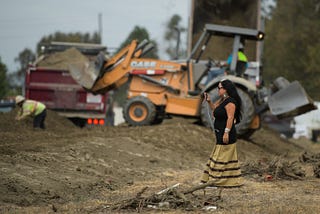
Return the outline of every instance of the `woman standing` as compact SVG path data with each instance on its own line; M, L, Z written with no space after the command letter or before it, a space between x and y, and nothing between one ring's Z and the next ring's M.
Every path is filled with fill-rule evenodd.
M236 133L235 124L240 122L241 116L241 99L232 81L226 79L219 82L218 88L219 92L218 92L220 99L216 102L212 104L209 95L205 93L205 98L209 105L213 111L213 115L215 119L214 125L216 138L216 145L213 150L208 161L201 180L202 183L206 183L210 180L216 187L237 187L242 185L241 171L239 165L237 154L236 145L237 138Z

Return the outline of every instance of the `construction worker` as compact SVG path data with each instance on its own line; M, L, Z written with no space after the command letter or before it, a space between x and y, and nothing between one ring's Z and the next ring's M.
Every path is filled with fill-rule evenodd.
M46 116L46 106L42 103L37 101L31 100L26 100L24 96L18 95L17 97L16 95L15 101L17 106L20 107L20 111L18 113L16 117L16 120L21 120L29 116L33 117L33 126L34 128L38 128L45 129L45 125L44 123Z
M241 43L240 43L238 51L237 61L236 66L236 71L235 69L236 75L237 76L242 76L247 68L248 68L248 62L247 57L244 53L244 45ZM230 69L231 64L232 60L232 54L228 57L227 62L228 69Z
M219 65L220 68L218 69L213 69L208 72L207 79L205 83L206 86L210 81L218 76L222 75L226 75L229 72L232 61L232 54L230 54L226 62ZM237 61L236 68L235 73L236 71L236 76L242 76L248 66L248 61L246 56L244 53L244 45L241 43L240 43L238 51Z

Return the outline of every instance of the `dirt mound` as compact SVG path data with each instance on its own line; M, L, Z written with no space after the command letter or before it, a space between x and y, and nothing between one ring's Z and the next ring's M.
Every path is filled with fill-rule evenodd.
M75 48L70 48L62 52L58 52L48 55L44 55L36 62L36 66L49 68L61 70L69 70L69 66L68 65L72 62L81 62L86 61L88 60L86 56L85 56L79 51Z
M0 212L15 212L20 210L28 212L49 212L53 211L70 212L106 212L110 204L118 202L141 191L146 185L150 188L143 194L149 194L160 190L176 183L180 183L189 188L199 182L203 169L215 142L213 133L210 129L197 125L192 119L178 118L166 120L160 125L140 127L129 127L125 125L114 127L77 128L68 120L49 110L46 122L47 127L46 131L33 131L32 126L32 120L14 121L15 110L9 113L0 114L0 171ZM219 202L219 206L234 206L227 203L231 199L237 204L243 192L257 188L257 195L271 183L261 184L269 174L274 182L284 182L288 180L301 181L314 178L315 174L312 167L315 162L299 162L300 166L294 165L305 152L311 152L319 146L306 142L293 142L280 138L278 133L263 127L260 131L256 132L249 141L239 140L238 145L239 157L244 175L247 181L245 189L233 192L228 196L224 198L226 202ZM198 195L190 201L200 202L210 195ZM252 196L248 193L248 198L254 198L258 201L267 195L263 194ZM302 167L305 173L300 175L292 169ZM314 160L316 156L305 156L305 160ZM306 200L313 199L318 192L312 193ZM282 176L283 171L292 176ZM279 188L279 184L274 184L272 188ZM238 200L232 197L238 194ZM304 198L300 198L303 204Z
M26 118L25 120L17 121L15 119L19 109L15 108L11 111L6 113L0 112L0 130L3 132L20 132L32 130L33 132L32 123L32 118ZM58 132L65 131L70 129L74 129L75 127L71 121L66 118L59 116L56 112L49 110L47 110L47 117L45 123L48 130L49 131L54 132Z
M47 109L47 115L45 123L46 127L46 131L40 130L34 130L33 125L33 119L29 117L20 121L14 120L18 112L18 108L16 108L11 111L7 113L0 113L0 154L10 154L15 153L20 149L18 148L24 149L28 147L32 148L32 147L36 146L36 141L46 141L50 142L52 137L60 137L69 132L78 131L76 130L80 129L73 125L71 121L65 118L58 115L57 113Z

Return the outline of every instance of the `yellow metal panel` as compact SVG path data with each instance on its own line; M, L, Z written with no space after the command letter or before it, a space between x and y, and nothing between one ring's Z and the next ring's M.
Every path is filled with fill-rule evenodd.
M128 99L129 99L136 96L142 96L146 97L154 104L158 106L165 105L166 105L167 101L165 98L164 92L162 93L149 93L141 92L129 91L128 94Z
M191 98L185 97L186 98L176 97L168 97L167 105L166 108L166 112L168 113L184 115L193 116L199 116L200 102L200 97Z
M160 93L165 91L166 89L163 87L155 84L148 81L144 80L138 76L133 76L130 85L130 91L136 92L153 93ZM172 78L172 74L164 74L166 75L153 76L149 76L152 78L158 81L161 81L161 78L166 78L168 82Z

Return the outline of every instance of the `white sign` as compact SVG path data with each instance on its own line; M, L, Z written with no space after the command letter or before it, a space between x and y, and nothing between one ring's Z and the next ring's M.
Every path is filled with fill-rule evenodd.
M102 96L100 95L94 95L90 93L87 93L86 102L89 103L98 103L102 102Z

